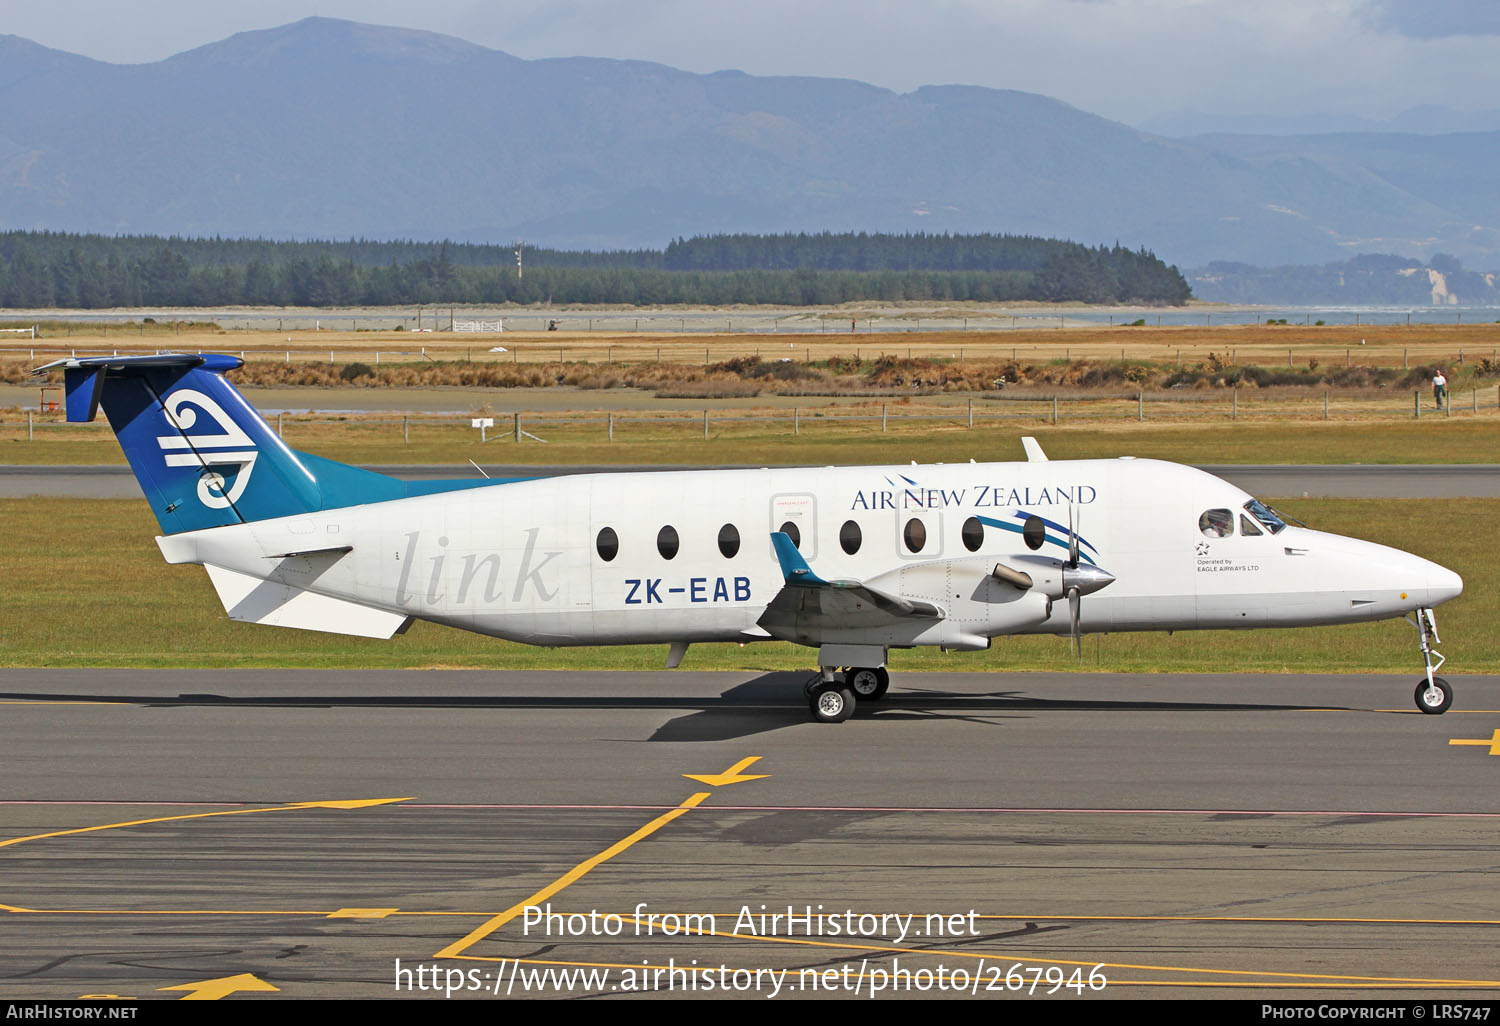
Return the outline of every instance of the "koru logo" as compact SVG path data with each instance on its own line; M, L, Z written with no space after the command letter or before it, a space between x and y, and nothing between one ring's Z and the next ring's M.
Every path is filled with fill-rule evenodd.
M181 389L169 395L164 402L164 411L169 422L179 429L179 434L158 436L157 441L164 452L164 461L168 467L201 467L202 471L197 484L197 497L207 508L224 509L239 499L247 487L258 453L251 438L240 429L213 398L193 389ZM226 486L225 475L210 468L238 466L232 485ZM199 410L213 421L213 425L199 425Z

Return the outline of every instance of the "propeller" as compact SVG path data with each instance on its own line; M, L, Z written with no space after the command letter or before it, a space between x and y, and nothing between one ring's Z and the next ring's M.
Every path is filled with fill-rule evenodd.
M1081 598L1078 587L1068 588L1067 595L1071 629L1070 634L1072 647L1076 658L1082 663L1080 628Z
M1081 616L1081 596L1099 590L1116 580L1113 575L1093 564L1080 565L1080 545L1073 507L1070 503L1068 513L1068 562L1063 566L1061 575L1062 587L1068 603L1072 644L1078 659L1082 661L1080 620Z
M1082 662L1080 625L1081 609L1081 594L1079 586L1075 583L1068 583L1069 571L1076 571L1079 565L1080 555L1079 542L1075 524L1075 509L1070 501L1068 508L1069 537L1068 542L1069 560L1064 573L1064 579L1070 619L1070 632L1075 655Z
M1081 661L1081 597L1104 588L1115 580L1115 576L1095 564L1082 562L1075 511L1070 503L1068 513L1068 558L1066 563L1061 564L1059 578L1052 578L1047 574L1042 585L1047 595L1046 620L1052 617L1052 601L1057 598L1066 598L1069 611L1070 633L1074 650ZM991 572L992 576L1011 585L1022 592L1035 586L1032 574L997 562Z
M1069 532L1068 548L1069 554L1069 560L1068 564L1070 568L1078 568L1080 557L1079 541L1075 525L1075 509L1070 501L1068 508Z

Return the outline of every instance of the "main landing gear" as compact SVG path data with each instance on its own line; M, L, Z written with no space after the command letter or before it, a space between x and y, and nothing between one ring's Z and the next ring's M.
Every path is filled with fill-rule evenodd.
M839 723L848 719L853 713L858 700L878 701L889 689L889 674L884 666L871 668L853 667L837 672L831 667L823 667L819 674L810 680L805 689L814 721L826 723Z
M1435 672L1447 660L1433 646L1441 643L1436 631L1434 614L1430 608L1419 608L1416 612L1416 621L1407 616L1408 622L1414 623L1419 633L1419 646L1424 658L1426 677L1417 684L1414 697L1418 709L1427 714L1441 714L1449 708L1453 700L1453 689L1443 677L1435 676Z
M877 701L885 694L889 687L890 680L888 671L884 666L870 668L845 668L844 673L844 681L859 700L868 701Z

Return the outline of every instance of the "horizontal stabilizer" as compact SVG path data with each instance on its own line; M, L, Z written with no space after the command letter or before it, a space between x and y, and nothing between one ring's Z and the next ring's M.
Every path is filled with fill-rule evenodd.
M66 417L69 422L89 422L95 418L106 375L100 372L139 372L164 370L184 372L206 365L210 359L201 354L172 354L71 358L55 361L33 369L32 376L41 377L54 369L64 369L66 403ZM242 361L231 357L215 356L212 369L220 372L242 366Z
M382 639L387 639L405 627L409 618L404 615L321 595L209 564L204 565L230 619L238 621Z
M270 555L263 558L282 560L294 558L307 558L315 556L341 556L354 550L352 544L322 548L294 551Z

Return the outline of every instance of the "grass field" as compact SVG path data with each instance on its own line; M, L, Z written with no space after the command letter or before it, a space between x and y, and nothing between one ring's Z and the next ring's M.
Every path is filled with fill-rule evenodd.
M660 669L665 663L666 647L534 649L419 622L404 636L383 642L230 622L203 572L198 567L165 565L152 539L158 528L143 502L31 499L0 501L8 543L0 560L0 666L228 667ZM1445 564L1465 577L1465 595L1438 611L1451 675L1500 672L1500 636L1492 629L1500 615L1500 573L1494 562L1493 503L1477 500L1283 500L1278 507L1318 528L1394 545ZM1413 629L1400 621L1330 628L1094 636L1085 638L1083 666L1095 670L1182 672L1397 672L1417 676L1421 668ZM946 655L932 649L892 652L893 671L939 670L986 671L1078 668L1065 638L999 638L990 652ZM780 643L694 646L684 663L684 669L776 670L810 668L813 651Z

